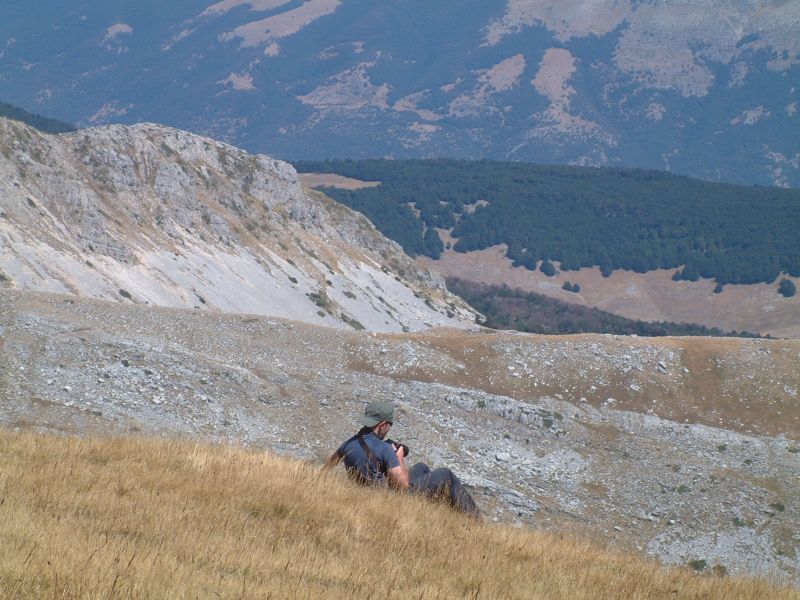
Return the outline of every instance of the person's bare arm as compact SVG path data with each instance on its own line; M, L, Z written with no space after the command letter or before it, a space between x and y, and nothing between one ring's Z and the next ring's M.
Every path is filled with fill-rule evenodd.
M402 447L395 447L395 453L398 459L399 465L388 470L388 474L389 482L396 488L404 490L409 487L409 475L407 467L404 460L404 452Z

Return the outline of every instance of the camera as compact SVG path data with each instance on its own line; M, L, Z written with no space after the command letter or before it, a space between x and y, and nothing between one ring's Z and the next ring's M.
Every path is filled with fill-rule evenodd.
M406 445L396 441L389 439L385 439L384 441L390 444L395 448L402 447L403 451L403 456L406 457L409 455L409 447Z

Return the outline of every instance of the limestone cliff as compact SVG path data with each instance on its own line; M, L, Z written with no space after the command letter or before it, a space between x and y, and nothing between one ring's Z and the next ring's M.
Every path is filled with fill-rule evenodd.
M7 287L63 293L128 302L271 315L332 326L383 331L417 330L438 325L465 327L474 322L474 315L455 297L447 293L441 279L417 268L395 243L386 239L362 216L317 193L301 190L294 169L288 164L189 133L152 124L101 127L57 136L44 135L18 122L0 119L0 284Z

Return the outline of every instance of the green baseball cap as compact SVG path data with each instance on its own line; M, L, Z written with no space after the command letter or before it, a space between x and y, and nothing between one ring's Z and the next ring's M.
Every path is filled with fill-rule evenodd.
M394 422L394 406L388 402L375 401L368 404L365 409L364 415L361 420L361 424L367 427L373 427L382 421Z

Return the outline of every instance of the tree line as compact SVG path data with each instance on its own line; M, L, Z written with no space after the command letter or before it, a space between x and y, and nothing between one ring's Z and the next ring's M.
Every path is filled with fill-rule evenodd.
M541 334L561 334L594 333L656 337L661 336L722 336L759 337L755 334L744 332L725 332L715 327L709 328L693 323L647 322L625 318L599 309L565 302L539 294L502 286L495 286L454 278L447 278L446 282L449 290L465 299L471 306L484 315L485 319L480 321L482 325L495 329L508 329Z
M29 112L23 109L7 103L0 102L0 117L4 117L25 123L44 133L61 133L75 131L77 127L68 123Z
M800 277L800 236L796 236L800 215L800 190L740 186L702 181L655 170L550 166L511 162L448 160L371 160L300 161L294 164L299 171L334 173L359 179L382 182L380 186L358 190L326 189L329 195L369 217L381 232L401 244L407 253L438 258L444 247L435 229L452 229L456 251L466 252L506 243L508 257L518 266L535 269L555 261L563 271L599 266L606 277L619 268L643 273L655 269L676 269L677 279L714 278L720 285L772 282L782 273Z

